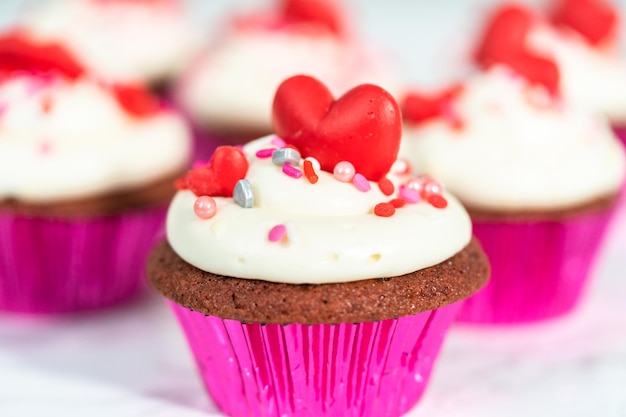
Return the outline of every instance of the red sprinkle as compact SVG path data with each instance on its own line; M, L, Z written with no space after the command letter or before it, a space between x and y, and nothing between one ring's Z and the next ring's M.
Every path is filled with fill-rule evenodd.
M129 114L138 118L143 118L152 116L161 111L161 103L159 99L152 95L153 94L143 86L139 85L123 85L119 84L112 86L112 90L118 102Z
M389 196L393 194L395 190L395 188L393 184L387 177L382 177L378 182L378 186L381 191L381 192L387 196Z
M394 208L400 208L405 206L406 202L404 199L400 198L396 198L391 200L388 202L394 206Z
M609 40L617 34L618 27L620 23L618 10L611 2L603 0L556 0L550 18L555 24L572 28L583 36L593 45L598 45L605 41Z
M304 160L303 166L304 174L308 181L312 184L313 184L317 183L319 178L318 177L315 172L312 162L309 160Z
M374 214L381 217L390 217L394 215L395 213L395 208L393 204L386 202L382 203L378 203L374 208Z
M441 209L446 208L448 204L447 200L442 196L438 194L430 194L432 195L428 196L428 201L433 207Z

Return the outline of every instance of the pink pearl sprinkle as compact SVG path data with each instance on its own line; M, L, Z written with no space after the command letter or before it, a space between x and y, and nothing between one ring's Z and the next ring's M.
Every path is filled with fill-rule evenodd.
M217 205L215 201L212 197L208 196L202 196L197 198L194 204L194 211L197 216L202 219L210 219L216 214L217 210Z
M434 194L438 195L442 193L443 189L441 185L435 180L431 178L427 178L429 179L426 179L423 185L423 192L425 196L436 195Z
M418 193L419 193L423 190L424 180L424 179L417 177L419 178L412 178L408 180L405 184L405 187Z
M368 192L371 188L371 187L368 180L361 174L360 173L356 173L353 178L353 183L357 189L363 192Z
M285 225L281 224L278 224L271 229L268 234L268 239L272 242L277 242L281 240L285 237L287 233L287 229Z
M271 157L273 153L276 148L265 148L267 149L262 149L256 152L256 157L261 158L267 158Z
M282 167L282 171L287 175L293 178L294 178L298 179L302 177L303 173L298 169L289 164L285 163Z
M274 146L278 148L282 148L286 146L286 142L281 138L277 136L275 136L271 141L270 143Z
M408 203L413 204L418 203L421 199L419 192L401 185L399 192L400 197Z
M342 182L350 182L353 178L355 176L356 172L355 168L353 164L347 161L342 161L337 163L333 170L333 174L336 179Z

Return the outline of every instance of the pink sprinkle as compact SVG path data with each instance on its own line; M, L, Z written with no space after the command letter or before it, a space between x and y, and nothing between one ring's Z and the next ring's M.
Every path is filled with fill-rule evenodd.
M399 192L400 197L406 201L408 203L413 204L418 203L421 199L419 192L413 189L405 187L406 186L401 186Z
M277 242L281 240L285 237L287 233L287 229L285 225L281 224L278 224L271 229L268 234L268 239L272 242Z
M52 145L50 142L46 141L45 141L41 143L39 149L42 154L49 154L52 150Z
M357 189L363 192L368 192L371 188L371 187L368 180L361 174L360 173L356 173L352 179L353 183Z
M2 116L6 111L8 107L8 104L6 103L0 103L0 116Z
M297 179L301 178L303 174L300 170L287 163L282 165L282 172L289 176Z
M195 169L206 165L208 163L198 160L193 163L193 169Z
M257 158L267 158L271 157L273 153L276 148L265 148L267 149L262 149L256 152L256 154L255 154Z
M286 146L286 142L281 138L277 136L275 136L271 141L270 143L274 146L278 148L282 148Z
M234 147L239 150L242 151L244 150L244 146L242 145L235 145Z

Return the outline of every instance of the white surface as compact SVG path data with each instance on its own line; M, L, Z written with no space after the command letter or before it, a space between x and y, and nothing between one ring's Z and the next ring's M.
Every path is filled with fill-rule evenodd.
M485 332L471 329L454 329L448 339L425 397L409 417L591 417L626 417L626 227L622 227L609 245L592 292L576 314L554 323L515 330ZM141 302L108 312L72 318L38 320L0 316L0 416L129 417L209 417L220 416L204 392L181 333L162 300L155 296L146 296ZM455 69L450 65L433 66L454 50L447 41L455 38L488 1L449 0L436 2L431 0L360 1L361 12L373 36L377 34L397 51L405 51L415 80L442 80ZM16 9L17 0L1 0L0 20L8 21L7 12ZM227 0L210 0L211 8L223 7ZM421 31L438 35L415 35ZM382 11L381 4L391 5Z

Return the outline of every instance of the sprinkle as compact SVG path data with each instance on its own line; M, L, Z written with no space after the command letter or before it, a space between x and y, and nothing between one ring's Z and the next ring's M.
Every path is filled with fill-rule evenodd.
M272 155L272 162L279 166L283 166L286 164L298 165L301 161L301 157L300 153L296 150L291 148L284 148L273 151Z
M238 150L243 152L244 150L244 146L240 144L238 145L234 145L234 149L235 148Z
M397 159L393 164L391 168L391 172L395 174L402 175L408 174L411 170L411 166L410 166L409 162L403 159Z
M357 189L363 192L367 192L370 191L371 187L368 180L361 174L360 173L356 173L353 178L353 183Z
M49 154L52 150L52 145L49 141L45 141L40 144L39 149L42 154Z
M194 204L194 211L197 216L202 219L210 219L216 214L217 210L217 205L215 201L212 197L208 196L202 196L197 198Z
M399 192L400 197L407 203L412 204L418 203L421 199L420 193L410 188L403 186L401 186Z
M312 157L308 157L304 159L310 161L314 170L314 171L318 172L317 171L321 170L321 166L319 162L316 158Z
M271 141L270 143L274 146L278 148L282 148L286 146L286 142L281 138L277 136L274 136Z
M392 195L394 193L395 189L394 185L388 178L384 177L378 181L378 186L382 193L388 196Z
M434 207L440 209L446 208L448 204L447 200L441 195L439 194L433 194L428 197L428 202Z
M274 148L265 148L267 149L262 149L256 152L255 156L258 158L267 158L271 157L273 153L276 149Z
M309 159L305 160L303 166L304 174L309 182L313 184L317 183L319 178L318 178L313 167L313 164Z
M383 202L385 203L380 203L375 206L374 209L374 214L381 217L391 217L395 212L395 208L391 203Z
M404 185L406 188L414 191L420 193L422 192L424 183L424 179L422 177L418 177L416 178L412 178L407 181Z
M252 208L254 204L254 197L251 185L248 179L242 179L236 182L233 192L233 198L236 203L243 208Z
M425 198L431 195L438 195L442 193L443 189L443 188L440 183L439 183L435 180L429 177L426 177L423 182L423 187L422 194Z
M207 163L199 160L194 162L192 168L194 169L202 167L207 165Z
M404 199L400 198L396 198L391 200L388 202L394 206L394 208L399 208L403 207L406 203L406 202Z
M278 224L271 229L268 234L268 239L272 242L277 242L281 240L285 237L287 233L287 229L285 225L281 224Z
M285 163L282 167L282 171L287 175L293 178L298 179L302 177L302 173L303 172L298 169L287 163Z
M0 103L0 116L2 116L6 111L8 107L8 104L6 103Z
M333 174L336 179L342 182L350 182L353 178L355 176L356 172L355 168L353 164L347 161L341 161L336 164L333 171Z
M41 103L41 107L43 112L45 113L49 113L52 108L52 102L53 104L52 98L50 95L46 95L42 98Z

